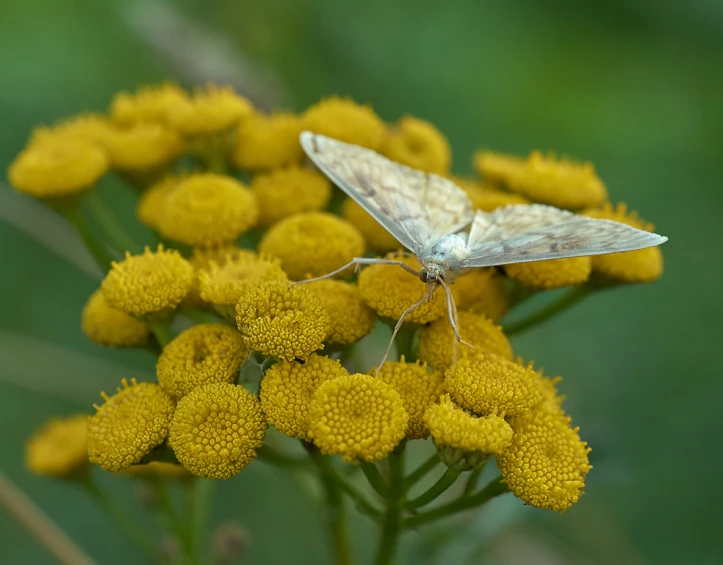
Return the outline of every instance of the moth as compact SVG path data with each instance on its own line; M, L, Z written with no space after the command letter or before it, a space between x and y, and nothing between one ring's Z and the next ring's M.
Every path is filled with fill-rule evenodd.
M401 261L388 258L358 258L326 275L297 283L302 284L334 276L353 266L373 264L397 265L427 284L427 293L400 316L380 367L387 358L393 342L407 315L431 297L437 287L442 287L446 296L448 316L457 342L464 343L459 333L456 308L449 286L458 277L475 268L544 260L598 255L636 250L659 245L667 241L666 237L610 220L592 219L550 206L538 204L506 206L492 212L474 211L465 192L450 180L396 163L371 150L304 130L300 135L301 146L315 165L374 218L420 261L422 267L418 272Z

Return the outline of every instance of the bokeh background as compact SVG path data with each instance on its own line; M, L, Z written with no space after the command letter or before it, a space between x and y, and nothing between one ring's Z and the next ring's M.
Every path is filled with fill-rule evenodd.
M516 351L562 378L567 408L594 450L587 491L580 503L563 515L527 508L509 496L495 501L483 510L404 539L405 563L720 564L723 521L722 375L719 352L723 331L721 238L723 125L723 3L707 0L672 1L618 0L599 2L368 0L362 2L221 0L160 2L148 0L0 0L0 163L6 168L33 126L81 111L103 111L115 91L170 78L188 85L210 79L232 82L262 106L300 110L327 94L339 93L370 104L389 122L407 113L432 121L451 139L456 172L471 172L470 152L481 146L524 155L532 149L551 149L593 161L615 200L624 200L671 240L665 246L666 274L654 285L621 288L595 296L553 322L513 340ZM66 485L28 475L22 466L23 441L49 416L88 410L102 388L109 390L124 376L153 377L151 355L101 350L86 341L79 330L80 308L99 282L90 260L70 231L51 214L2 185L0 189L0 469L101 563L134 563L140 557L83 494ZM324 534L306 497L284 476L257 462L236 479L218 486L214 519L237 518L249 532L248 564L328 563ZM0 563L51 563L50 557L0 508ZM140 238L150 235L134 222L132 193L108 179L100 190ZM368 562L372 527L362 517L354 521L358 554ZM118 496L135 496L131 482L102 479Z

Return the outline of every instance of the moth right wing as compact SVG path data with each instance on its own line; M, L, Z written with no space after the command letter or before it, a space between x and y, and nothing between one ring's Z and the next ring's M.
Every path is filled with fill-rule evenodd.
M307 155L328 177L371 215L402 244L417 255L430 243L445 235L454 233L469 225L473 217L471 205L464 191L449 180L395 163L373 151L362 147L345 143L304 130L300 137L300 142Z

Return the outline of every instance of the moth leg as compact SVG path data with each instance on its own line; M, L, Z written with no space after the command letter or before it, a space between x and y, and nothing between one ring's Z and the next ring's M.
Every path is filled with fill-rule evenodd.
M355 269L356 273L362 265L380 264L389 265L394 265L399 266L417 277L419 273L407 265L403 262L398 260L394 260L374 258L354 258L353 260L341 267L333 271L322 276L300 281L292 282L290 286L305 284L331 278L343 272L354 265Z
M378 376L380 370L384 363L387 359L397 334L401 327L406 316L417 308L427 299L428 295L426 293L420 300L405 310L397 321L391 338L382 360L376 369L375 376Z
M441 279L438 279L446 294L448 315L455 337L455 344L458 342L475 350L475 347L461 338L459 331L458 313L457 308L450 289L447 283Z

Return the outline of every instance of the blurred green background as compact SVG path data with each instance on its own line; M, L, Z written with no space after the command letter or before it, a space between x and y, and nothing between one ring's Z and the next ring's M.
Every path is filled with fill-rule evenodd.
M263 105L300 110L324 95L339 93L371 104L389 122L407 113L432 121L451 139L457 173L471 172L470 154L477 146L524 154L535 148L554 149L595 163L614 200L624 200L671 240L665 246L666 274L654 285L622 288L596 296L558 319L513 341L517 352L562 378L567 408L593 449L587 492L579 504L563 515L524 507L511 497L499 499L481 511L404 538L405 563L622 563L721 563L723 518L722 379L719 357L723 311L720 290L723 267L720 235L723 109L723 3L711 0L673 1L613 0L606 3L376 0L362 2L217 0L171 2L90 0L0 0L0 163L7 166L33 126L84 110L104 110L115 91L171 77L188 85L209 79L230 80ZM22 464L23 442L47 417L89 409L101 389L111 390L122 376L152 376L151 355L101 350L86 341L79 330L80 309L98 283L90 260L63 224L31 202L2 186L0 204L0 468L101 563L130 563L140 557L85 497L70 486L27 475ZM328 563L324 533L304 495L282 475L257 462L236 479L218 486L214 519L238 518L250 533L248 564ZM51 563L49 556L0 509L0 563ZM131 192L108 180L100 189L140 237L149 235L135 224ZM362 517L355 521L358 553L369 561L372 527ZM131 482L103 481L120 496L133 496Z

